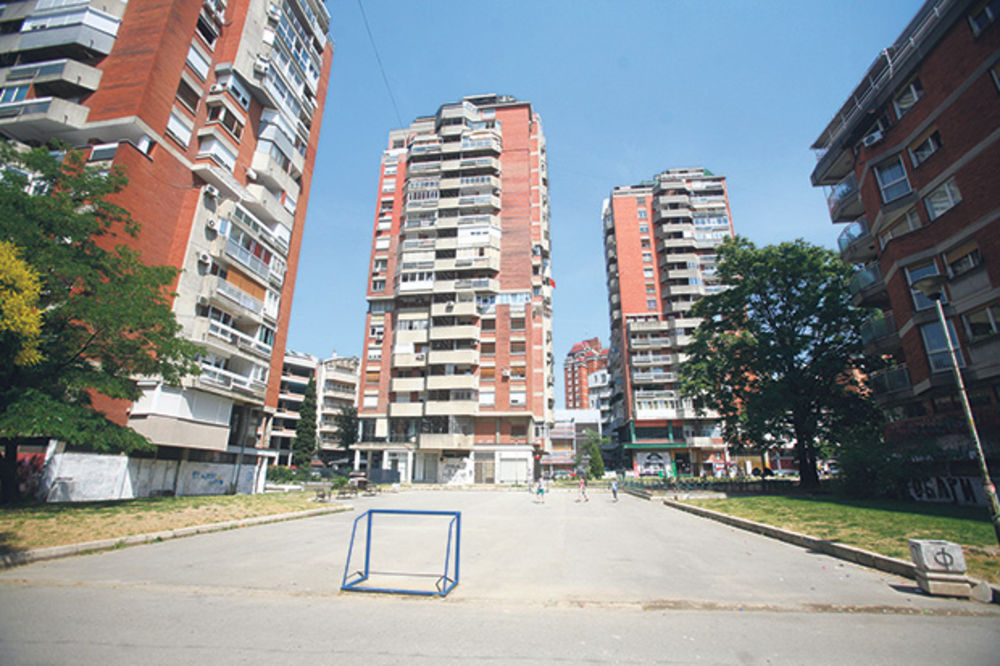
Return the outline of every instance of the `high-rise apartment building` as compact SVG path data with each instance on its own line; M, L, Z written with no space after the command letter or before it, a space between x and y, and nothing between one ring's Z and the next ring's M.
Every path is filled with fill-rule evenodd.
M277 406L284 346L332 52L328 12L319 0L132 0L24 0L5 3L0 20L0 134L30 146L56 139L85 152L91 166L123 166L130 183L116 199L143 227L133 244L148 262L181 268L173 307L185 336L205 347L201 374L174 388L152 379L142 381L143 397L133 405L102 402L102 409L152 439L161 458L237 464L240 489L251 487L254 472L267 456L271 414Z
M671 169L637 185L616 187L603 205L603 222L611 328L610 362L612 436L619 444L615 465L631 465L639 474L710 474L726 465L726 453L717 414L696 412L689 399L682 399L677 390L678 370L685 360L684 350L700 321L687 312L700 297L723 289L715 276L717 246L734 234L725 179L701 168Z
M551 340L551 295L548 185L545 142L540 119L528 102L494 94L471 97L440 107L435 115L417 118L406 128L391 131L382 158L372 244L360 406L361 441L356 449L373 465L398 471L403 481L454 483L494 483L523 481L536 473L535 461L547 447L547 426L554 403Z
M603 348L598 337L573 344L564 361L564 380L566 409L586 409L590 407L588 377L598 370L607 368L608 358L608 350Z
M857 87L813 145L820 159L812 174L813 185L826 187L832 221L847 224L838 241L845 261L858 267L850 286L856 304L875 309L861 333L870 351L888 360L889 368L870 377L874 396L888 414L887 439L901 445L935 445L951 451L949 466L954 474L975 474L971 443L958 399L946 338L933 303L915 284L931 276L943 292L943 306L987 455L996 458L1000 449L1000 186L1000 1L927 0L894 43L880 53Z

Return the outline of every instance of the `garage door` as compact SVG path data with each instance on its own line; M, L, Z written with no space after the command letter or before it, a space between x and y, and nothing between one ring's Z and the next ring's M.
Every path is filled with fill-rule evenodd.
M501 459L500 464L500 472L498 481L502 483L523 483L527 481L527 471L523 459Z

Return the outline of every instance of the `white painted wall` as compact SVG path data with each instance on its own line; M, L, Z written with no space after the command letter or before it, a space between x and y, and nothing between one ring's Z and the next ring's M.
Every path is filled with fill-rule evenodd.
M89 501L129 499L176 491L176 495L213 495L224 494L232 481L235 465L218 463L139 459L133 459L123 455L63 452L53 454L47 461L39 491L42 497L48 497L49 501ZM253 493L262 480L257 478L256 461L246 459L240 469L238 491L244 493Z

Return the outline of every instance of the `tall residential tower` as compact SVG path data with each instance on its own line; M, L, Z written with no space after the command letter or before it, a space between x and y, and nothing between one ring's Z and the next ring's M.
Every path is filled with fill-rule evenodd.
M143 227L133 244L147 262L181 268L173 308L186 336L205 347L201 374L173 388L151 378L142 382L143 397L133 405L102 402L109 414L151 438L161 459L236 464L241 490L253 487L254 472L268 455L269 419L277 404L288 321L332 53L327 9L317 0L23 0L4 3L0 24L0 135L25 144L42 145L54 138L85 152L92 167L124 166L130 184L116 199Z
M454 483L523 482L537 473L536 464L548 446L547 426L554 406L548 185L545 141L540 120L530 103L491 93L442 106L435 115L417 118L406 128L391 131L382 157L372 244L360 405L361 440L356 460L398 472L403 481Z
M677 391L678 371L685 359L684 349L699 321L687 312L700 297L723 289L715 277L716 249L733 231L725 179L701 168L668 169L651 180L631 186L616 187L604 205L603 222L611 329L610 361L612 438L620 445L614 464L632 466L639 474L710 474L726 465L726 453L716 413L697 413L689 400L680 398Z

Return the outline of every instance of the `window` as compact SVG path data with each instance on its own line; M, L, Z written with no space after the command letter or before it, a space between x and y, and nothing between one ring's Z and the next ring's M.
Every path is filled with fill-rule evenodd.
M218 33L212 21L206 17L203 12L199 17L197 24L197 32L204 40L209 47L214 49L214 44L218 36Z
M495 378L495 368L491 366L480 367L480 379L483 380L493 381Z
M377 274L383 272L387 269L387 259L381 258L376 258L373 262L373 273Z
M8 103L21 101L25 99L29 88L28 84L19 86L7 87L0 90L0 103Z
M214 161L230 170L234 168L236 160L236 154L227 146L218 139L211 136L207 136L200 139L198 157L209 157Z
M372 409L377 408L378 404L378 394L374 395L364 395L363 399L363 403L362 407L366 409Z
M939 274L937 266L933 260L925 263L913 265L905 268L908 282L911 286L922 278ZM911 287L911 291L916 310L923 310L934 306L934 302L917 289Z
M491 356L495 355L495 342L483 342L480 347L482 356Z
M201 91L195 87L185 79L181 78L176 94L176 98L190 111L195 112L199 101L201 97Z
M526 391L510 391L509 397L510 405L515 406L522 406L526 404Z
M897 157L891 161L875 167L875 171L884 204L889 203L909 193L911 190L901 157Z
M982 4L979 8L969 15L968 19L974 35L977 36L982 33L985 29L995 21L1000 12L1000 0L991 0Z
M948 349L948 345L939 322L935 322L921 327L921 332L931 369L935 372L952 370L952 363ZM948 321L948 331L955 350L958 363L960 367L965 365L952 322Z
M648 215L647 211L643 208L641 208L637 210L637 215L638 219L642 220L643 219L647 219Z
M210 62L209 58L201 53L201 51L192 44L189 49L186 62L202 81L206 80L210 69Z
M376 292L380 292L385 290L386 282L384 279L377 279L372 281L372 291Z
M901 118L923 95L923 89L919 79L914 79L897 95L893 102L893 105L896 112L897 118Z
M963 317L969 338L974 341L980 340L1000 333L1000 304L995 303L986 307L967 313Z
M521 355L525 354L526 345L524 341L510 341L510 355Z
M651 283L646 283L645 285L646 293L649 294L655 294L656 290L655 284Z
M915 207L910 207L905 213L896 220L890 223L879 235L880 244L883 250L890 240L920 228L922 224Z
M642 248L649 248L651 247L650 243L650 239L646 238L642 238L641 240L640 238L640 244Z
M647 299L647 308L651 310L655 310L656 308L656 300L654 299Z
M187 119L175 109L171 111L166 128L167 135L179 142L186 150L190 142L192 134L192 129Z
M639 232L642 233L647 233L649 232L649 228L648 223L640 223L639 226Z
M651 252L643 252L642 255L642 259L644 263L651 263L652 261L652 256Z
M924 198L925 203L930 220L934 220L949 210L962 200L954 178L952 178L937 188Z
M495 391L487 391L479 390L479 404L482 406L489 406L491 407L495 405Z
M979 248L976 242L972 241L961 246L957 249L946 254L946 261L950 274L954 277L959 276L968 271L978 266L982 263L982 256Z
M912 162L915 168L924 162L941 147L941 140L938 131L934 130L917 140L910 148L910 153Z
M390 246L390 238L377 238L374 245L375 250L388 250Z
M511 424L510 429L510 434L512 438L525 438L527 435L527 426L524 424Z
M218 104L208 106L208 123L220 123L230 134L238 140L241 136L244 126L243 119L236 114L224 105ZM272 143L272 150L277 149Z
M511 330L522 331L525 329L525 318L512 318L510 324Z
M645 278L652 278L654 277L653 270L652 268L644 268L643 270L643 274Z

